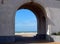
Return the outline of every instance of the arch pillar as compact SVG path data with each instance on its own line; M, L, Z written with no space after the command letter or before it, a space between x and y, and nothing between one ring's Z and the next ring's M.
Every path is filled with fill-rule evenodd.
M43 17L39 18L37 25L37 35L36 35L38 39L46 39L46 30L47 32L46 27L46 19L44 15Z
M47 33L46 26L46 16L45 9L39 4L30 2L30 3L23 4L22 6L18 8L18 10L22 8L31 10L32 11L35 13L37 20L37 33L36 38L41 39L46 39L46 31Z

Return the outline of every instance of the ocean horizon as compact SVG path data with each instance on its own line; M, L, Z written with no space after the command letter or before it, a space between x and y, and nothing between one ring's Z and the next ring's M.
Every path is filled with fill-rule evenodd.
M17 31L14 33L32 33L30 32L36 33L38 31Z

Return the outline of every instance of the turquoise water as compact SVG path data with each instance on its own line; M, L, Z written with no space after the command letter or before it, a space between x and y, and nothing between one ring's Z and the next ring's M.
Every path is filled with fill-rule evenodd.
M17 31L14 33L29 33L34 32L34 33L38 31Z

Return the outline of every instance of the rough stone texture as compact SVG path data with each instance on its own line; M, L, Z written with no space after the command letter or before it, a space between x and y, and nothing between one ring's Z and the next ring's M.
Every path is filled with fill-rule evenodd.
M14 36L15 30L15 25L14 27L15 23L15 14L18 8L25 3L30 2L30 0L4 0L4 4L1 4L1 0L0 1L0 36ZM47 15L46 22L46 27L49 32L48 34L52 34L51 33L60 31L60 1L56 0L35 0L33 1L41 5L45 8L46 12L46 17ZM44 31L44 30L43 29L43 31Z

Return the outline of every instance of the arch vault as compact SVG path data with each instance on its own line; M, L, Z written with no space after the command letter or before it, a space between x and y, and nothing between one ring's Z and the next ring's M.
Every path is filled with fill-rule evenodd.
M27 3L26 3L19 7L17 10L22 9L28 9L32 11L32 13L33 11L37 19L37 37L41 39L41 38L44 39L46 38L47 31L46 26L46 13L44 8L42 8L44 7L39 4L34 2L29 2Z

